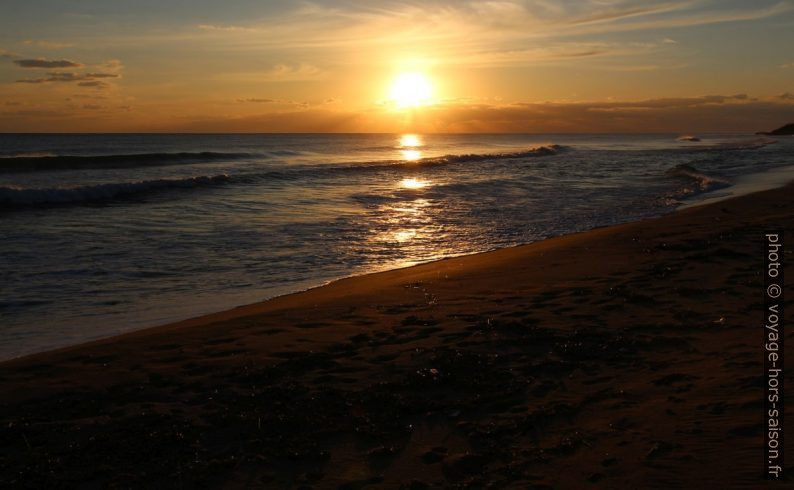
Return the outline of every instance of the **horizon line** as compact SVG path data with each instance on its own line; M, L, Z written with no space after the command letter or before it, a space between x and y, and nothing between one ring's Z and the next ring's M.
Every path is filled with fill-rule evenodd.
M693 131L653 131L610 132L584 131L562 132L490 132L486 131L478 132L432 132L412 131L390 132L338 132L328 131L324 132L308 131L271 132L267 131L239 131L229 132L207 131L135 131L77 132L57 131L35 132L6 132L0 131L0 135L260 135L399 135L410 134L433 135L573 135L665 135L689 133ZM739 130L727 131L708 130L706 131L694 131L698 134L744 134L761 135L761 131L751 133Z

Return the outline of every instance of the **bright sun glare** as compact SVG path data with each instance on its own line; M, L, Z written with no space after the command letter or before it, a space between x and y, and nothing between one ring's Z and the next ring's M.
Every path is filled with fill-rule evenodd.
M425 187L429 184L427 181L421 180L414 178L405 178L400 182L400 186L406 189L420 189Z
M415 134L405 134L400 136L399 146L404 147L418 147L422 144L421 140L419 136Z
M422 140L417 134L405 134L400 136L399 141L400 152L404 160L409 161L414 161L419 160L422 156L420 149L422 146Z
M428 77L420 73L403 73L396 78L391 85L389 97L397 108L414 108L430 104L432 101L433 87Z

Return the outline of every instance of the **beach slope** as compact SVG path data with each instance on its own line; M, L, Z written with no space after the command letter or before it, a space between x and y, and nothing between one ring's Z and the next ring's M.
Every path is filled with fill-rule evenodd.
M684 210L664 217L555 238L529 245L337 281L327 286L212 315L0 364L0 485L39 488L72 487L379 488L747 488L761 484L764 430L762 361L764 232L794 223L794 187L790 186ZM792 284L789 278L786 322L792 324ZM791 261L790 233L785 259Z

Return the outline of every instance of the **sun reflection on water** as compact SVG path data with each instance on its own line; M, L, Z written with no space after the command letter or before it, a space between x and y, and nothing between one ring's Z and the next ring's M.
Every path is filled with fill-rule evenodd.
M405 134L400 136L399 146L404 147L417 147L422 146L422 142L420 136L415 134Z
M419 231L415 229L406 229L402 230L393 233L393 239L398 242L405 242L410 240L416 237Z
M414 178L403 178L399 184L401 188L408 189L421 189L426 187L431 183L427 181Z
M409 161L415 161L420 159L422 155L420 151L416 150L401 150L401 153L404 160Z
M423 192L404 192L393 195L398 201L384 203L372 212L374 221L367 239L368 250L377 251L387 258L376 270L409 266L450 255L456 255L455 250L457 245L451 238L450 231L446 226L442 217L443 210L434 199L421 197ZM418 189L434 185L433 182L407 177L393 184L397 190Z
M422 158L422 153L418 148L422 147L423 144L420 136L415 134L405 134L400 136L398 145L401 149L400 152L404 160L409 161L415 161Z

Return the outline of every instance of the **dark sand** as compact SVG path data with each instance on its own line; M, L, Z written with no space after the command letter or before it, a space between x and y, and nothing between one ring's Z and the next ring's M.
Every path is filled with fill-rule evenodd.
M685 210L666 217L547 240L535 244L338 281L328 286L205 317L0 364L0 486L43 488L213 487L234 488L762 488L763 380L763 231L788 227L786 260L791 263L794 186ZM789 278L786 320L792 326L794 290ZM791 387L794 366L785 375ZM789 421L794 401L788 396ZM789 436L788 460L794 460Z

